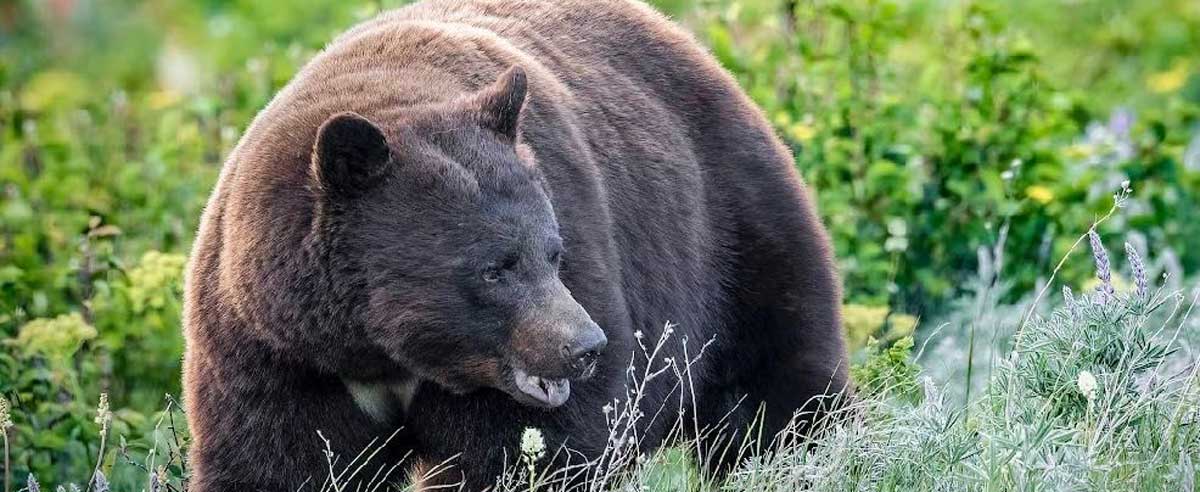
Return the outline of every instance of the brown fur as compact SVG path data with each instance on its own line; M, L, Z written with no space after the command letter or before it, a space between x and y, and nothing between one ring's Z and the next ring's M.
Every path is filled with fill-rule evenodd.
M381 457L381 464L411 451L421 463L438 463L460 453L454 475L472 491L487 485L514 451L523 426L542 428L550 446L564 445L592 457L604 447L603 404L625 395L625 370L634 351L635 330L655 341L669 321L694 356L706 340L716 340L695 368L695 394L664 381L648 387L647 414L677 398L696 398L700 425L715 425L725 414L738 432L762 406L767 436L778 430L813 396L846 386L846 363L838 310L841 297L828 240L787 150L736 84L689 35L643 4L625 0L432 0L381 15L342 34L296 76L256 118L228 159L205 211L189 268L186 302L185 398L193 437L193 491L316 489L326 476L318 429L347 461L372 439L405 429ZM417 173L425 164L402 164L366 184L453 187L486 201L490 190L509 180L535 180L550 199L567 255L561 281L609 339L594 378L574 385L568 403L550 411L519 404L494 384L509 373L494 357L480 353L444 353L447 334L402 331L403 341L379 334L381 320L409 327L432 323L421 311L440 304L471 322L471 312L434 285L407 284L404 292L369 287L380 281L357 254L343 254L363 232L339 220L344 204L333 198L312 158L318 131L332 115L353 111L377 125L394 151L438 138L437 132L463 132L464 121L445 114L478 114L473 123L506 132L486 109L521 102L486 99L512 93L485 89L510 66L522 66L529 82L513 159L527 170L473 170L467 162ZM356 404L344 381L391 384L425 378L408 412L380 422ZM439 231L402 225L368 232L396 235L390 243L402 254L410 241L432 241ZM677 404L666 404L667 414L643 428L647 450L662 443ZM540 352L538 336L525 333L515 351ZM418 215L451 222L454 218L432 207ZM397 345L444 363L398 355ZM674 342L666 355L682 360L682 344ZM544 329L547 320L527 320L522 326Z

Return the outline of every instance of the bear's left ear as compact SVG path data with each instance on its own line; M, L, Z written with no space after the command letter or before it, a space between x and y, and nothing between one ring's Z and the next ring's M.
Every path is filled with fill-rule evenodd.
M525 70L519 66L515 65L504 72L493 84L482 90L478 97L481 112L481 121L484 126L514 141L516 140L527 91L527 80Z
M312 174L322 189L328 194L341 197L355 197L370 187L382 176L391 157L391 153L384 135L376 125L364 117L351 111L332 116L319 127L312 158Z

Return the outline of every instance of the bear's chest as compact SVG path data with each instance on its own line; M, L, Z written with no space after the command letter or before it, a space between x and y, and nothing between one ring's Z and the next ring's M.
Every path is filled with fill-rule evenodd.
M355 381L344 381L348 392L357 406L377 422L386 422L401 416L408 411L421 383L420 379L412 377L399 382L377 383L367 383Z

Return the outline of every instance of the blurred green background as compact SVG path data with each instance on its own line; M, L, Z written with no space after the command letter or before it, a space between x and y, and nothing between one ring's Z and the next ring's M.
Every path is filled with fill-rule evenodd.
M912 330L918 317L938 316L953 307L967 285L996 284L1007 301L1040 287L1079 234L1108 209L1125 182L1133 189L1129 204L1104 226L1158 261L1150 268L1179 282L1200 268L1200 53L1200 2L1193 0L1118 1L1114 0L662 0L655 3L695 33L762 107L795 153L798 168L817 194L822 215L833 236L845 285L847 327L856 348L872 336L887 339ZM0 392L15 408L13 471L80 481L88 477L99 448L99 428L91 418L100 391L110 394L115 419L105 463L143 460L151 447L170 451L169 417L163 394L178 394L181 342L179 313L183 264L203 205L225 156L258 109L326 42L353 23L406 2L313 0L178 1L4 0L0 5ZM1093 272L1085 263L1065 266L1059 279L1079 287ZM126 465L114 477L132 482L145 472Z

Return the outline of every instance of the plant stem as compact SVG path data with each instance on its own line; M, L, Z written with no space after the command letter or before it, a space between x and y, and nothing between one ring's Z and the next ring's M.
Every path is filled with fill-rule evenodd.
M5 486L4 488L5 492L11 492L11 468L9 452L9 443L7 435L7 429L0 428L0 436L3 436L4 450L5 478Z
M88 479L88 483L86 489L87 492L91 491L97 475L103 462L104 452L106 444L107 433L107 425L105 425L105 430L101 434L101 438L97 461L92 474Z

